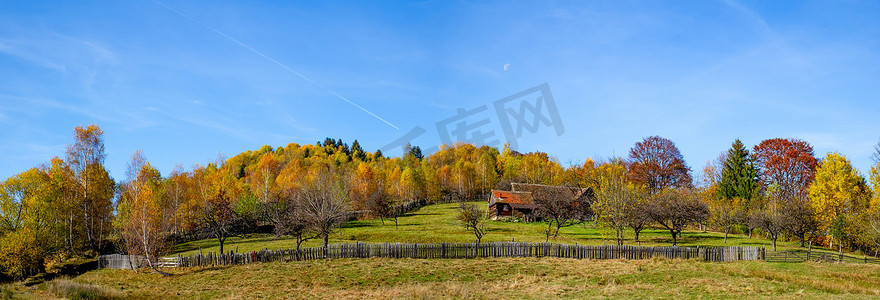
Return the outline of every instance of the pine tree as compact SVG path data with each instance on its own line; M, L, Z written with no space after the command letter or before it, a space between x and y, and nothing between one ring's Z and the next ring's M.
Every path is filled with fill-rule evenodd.
M358 141L354 140L351 146L351 156L361 161L366 161L366 153L360 145Z
M739 139L736 139L728 153L727 158L722 169L717 196L724 199L728 199L739 198L748 201L755 197L759 188L758 175L758 170L752 157Z

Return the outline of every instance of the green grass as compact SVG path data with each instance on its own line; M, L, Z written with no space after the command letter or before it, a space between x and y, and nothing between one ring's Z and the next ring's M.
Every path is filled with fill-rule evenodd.
M349 298L474 298L622 298L849 298L853 299L880 298L880 265L823 263L790 263L748 262L714 263L691 260L650 259L646 260L582 260L546 258L422 259L386 259L372 258L260 263L236 266L163 269L175 275L166 277L155 273L105 269L87 272L72 279L71 289L111 298L283 298L326 299ZM352 221L334 235L331 242L398 242L421 243L446 242L473 242L473 237L453 221L457 204L439 204L425 207L399 219L399 229L389 222L384 225L378 220ZM487 226L489 231L483 241L543 241L546 223L513 223L492 221ZM587 224L563 228L555 242L592 245L613 244L612 233L608 230ZM265 249L293 248L293 241L265 235L230 239L226 249L241 251ZM64 289L55 290L48 283L29 287L18 283L1 287L0 297L12 295L14 299L40 299L58 297ZM690 230L678 242L683 246L723 246L723 234ZM216 241L209 239L177 245L175 250L187 255L202 251L217 251ZM642 245L671 245L668 231L653 228L642 233ZM760 238L748 239L745 235L731 235L726 245L764 245L770 242ZM781 249L797 249L797 245L791 242L779 242ZM305 246L316 246L320 242L314 239Z
M397 229L391 220L386 220L384 226L380 220L363 220L350 222L331 236L330 243L359 242L392 243L397 242L410 243L473 242L475 237L455 222L457 203L446 203L427 206L399 218ZM488 221L484 242L507 241L541 242L545 241L544 231L548 224L544 222L534 223L520 223L497 221ZM551 242L592 245L615 244L613 232L600 226L594 228L593 223L587 223L562 228L558 237L551 237ZM770 241L757 237L750 239L744 234L730 234L726 245L723 241L723 233L688 230L678 241L679 246L735 246L742 245L753 246L770 245ZM295 241L284 238L277 238L271 235L253 235L246 238L234 237L227 240L224 250L241 252L268 249L286 249L295 248ZM172 253L186 255L219 251L218 243L213 238L180 244L174 247ZM641 246L669 246L672 242L669 232L660 228L650 228L643 231L640 236ZM799 248L796 243L779 241L777 246L782 250ZM310 240L303 246L310 247L319 246L319 240ZM636 245L630 232L625 245Z
M264 263L224 267L166 269L175 276L165 277L149 272L136 273L125 270L101 270L89 272L76 278L76 282L98 286L128 298L306 298L310 299L365 298L593 298L597 297L638 298L841 298L861 299L880 298L880 266L862 265L807 263L793 264L754 262L712 263L689 260L652 259L631 261L617 260L581 260L546 258L489 258L468 260L370 259L351 259Z

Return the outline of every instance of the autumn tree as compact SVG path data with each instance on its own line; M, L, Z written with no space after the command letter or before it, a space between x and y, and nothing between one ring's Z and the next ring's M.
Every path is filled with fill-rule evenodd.
M44 268L44 259L61 249L64 233L64 228L60 218L58 207L59 194L51 183L51 179L44 170L33 168L0 182L0 277L5 274L10 277L18 279L41 272Z
M822 231L829 232L834 222L842 222L846 218L853 218L868 209L871 196L867 183L846 157L837 153L828 153L820 163L815 173L815 179L808 189L810 202L816 213L816 217ZM834 237L832 234L832 242Z
M869 206L871 211L880 211L880 160L871 167L870 172L870 186L872 193L872 198Z
M631 218L636 218L640 217L637 211L640 201L643 196L639 188L626 180L626 168L619 164L607 163L600 166L598 172L598 183L596 187L596 199L592 206L597 215L602 219L602 223L609 227L615 231L615 236L618 245L623 245L624 233L630 224L635 224Z
M652 193L657 193L666 188L678 187L680 188L692 186L692 179L690 173L690 169L686 164L679 150L671 140L657 136L652 136L646 138L642 141L636 143L630 150L628 164L628 177L633 182L645 186Z
M762 171L761 181L764 188L772 184L776 185L778 196L782 199L787 199L808 194L807 189L813 180L818 161L813 154L813 147L806 142L798 139L787 139L775 138L763 141L754 147L753 158Z
M195 197L191 178L192 174L184 171L182 166L178 164L172 170L168 177L164 182L164 188L168 203L165 215L170 217L169 222L171 223L170 230L172 234L177 235L194 228L194 222L195 220L194 213L198 211L196 203L194 203Z
M140 151L135 151L128 165L128 180L122 188L116 223L120 230L125 246L126 251L131 255L143 255L146 259L148 266L158 273L154 264L166 246L166 237L172 224L166 216L167 211L163 202L162 179L160 173L147 162Z
M648 210L650 216L653 221L667 229L671 234L673 242L673 246L677 246L677 240L680 236L685 226L704 221L708 218L709 212L707 205L699 200L698 196L692 191L687 189L670 189L654 195Z
M74 201L77 209L75 219L79 221L76 226L85 238L85 244L91 248L98 248L98 242L106 236L110 229L112 216L112 199L114 195L115 184L103 166L106 155L104 151L103 132L97 125L90 125L86 127L80 126L75 127L74 143L67 146L66 160L72 171L72 179L74 183Z
M279 170L279 162L271 151L260 156L260 158L256 165L256 169L250 180L251 182L251 188L257 195L261 203L265 203L269 202L271 197L276 193L276 180Z
M493 148L488 151L484 151L480 154L476 164L476 169L479 181L478 185L480 189L480 196L487 195L488 191L493 188L499 179L498 173L496 167L496 159L498 152Z

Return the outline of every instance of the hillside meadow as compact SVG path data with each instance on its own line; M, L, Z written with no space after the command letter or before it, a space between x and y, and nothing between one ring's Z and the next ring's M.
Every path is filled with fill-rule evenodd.
M377 219L363 220L348 222L331 236L330 243L362 242L381 243L428 243L451 242L473 242L475 237L455 221L458 203L444 203L425 206L398 218L398 226L391 220L382 221ZM504 241L541 242L546 240L544 232L547 228L547 222L528 223L496 221L486 222L487 233L481 241L486 242ZM770 241L756 236L750 239L747 235L737 234L730 234L725 245L722 232L691 230L684 231L677 243L681 246L771 246ZM613 231L590 222L561 228L558 237L550 237L550 242L570 244L595 245L615 244ZM226 251L246 252L267 249L273 250L295 248L295 241L289 239L268 234L261 235L256 234L245 237L235 237L227 239L225 247ZM632 232L628 233L625 245L660 246L669 246L672 242L668 231L661 228L648 228L641 233L639 244L632 240ZM217 252L219 248L216 239L206 239L175 245L170 254L193 255L198 253ZM799 248L796 243L779 241L779 250ZM303 247L313 247L320 246L320 241L315 239L305 242ZM485 202L473 202L481 205Z
M427 298L495 299L506 298L583 298L587 297L638 298L850 298L855 299L880 298L880 266L867 264L738 262L714 263L691 260L650 259L646 260L583 260L548 258L514 258L450 259L388 259L373 258L259 263L235 266L161 269L174 275L164 276L145 270L140 272L104 269L91 271L75 277L57 280L26 287L21 282L0 287L0 298L22 299L69 298L91 299L240 298ZM455 222L457 203L427 205L399 218L397 227L391 220L362 220L349 222L332 236L331 242L397 242L420 243L473 241L474 237ZM544 241L545 223L529 223L489 221L484 241ZM614 244L612 232L590 222L563 228L551 242L592 245ZM731 234L726 245L721 233L691 229L678 240L681 246L769 245L769 241L756 236L750 239L743 234ZM282 249L295 247L293 240L267 235L228 239L226 249L241 252L265 249ZM216 240L206 239L176 245L169 255L217 252ZM641 234L641 246L664 246L672 244L668 231L651 227ZM779 242L780 250L800 248L794 242ZM318 246L319 240L310 240L305 246ZM635 245L630 232L626 245Z

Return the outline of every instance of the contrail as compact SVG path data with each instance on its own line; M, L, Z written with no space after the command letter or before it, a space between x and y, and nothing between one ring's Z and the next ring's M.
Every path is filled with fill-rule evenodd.
M157 0L152 0L157 4L210 30L237 44L242 47L260 56L282 68L290 72L307 81L313 85L331 94L344 101L365 112L379 120L396 129L399 130L399 128L376 114L355 103L347 98L319 83L307 77L299 72L271 57L228 35L188 15Z

